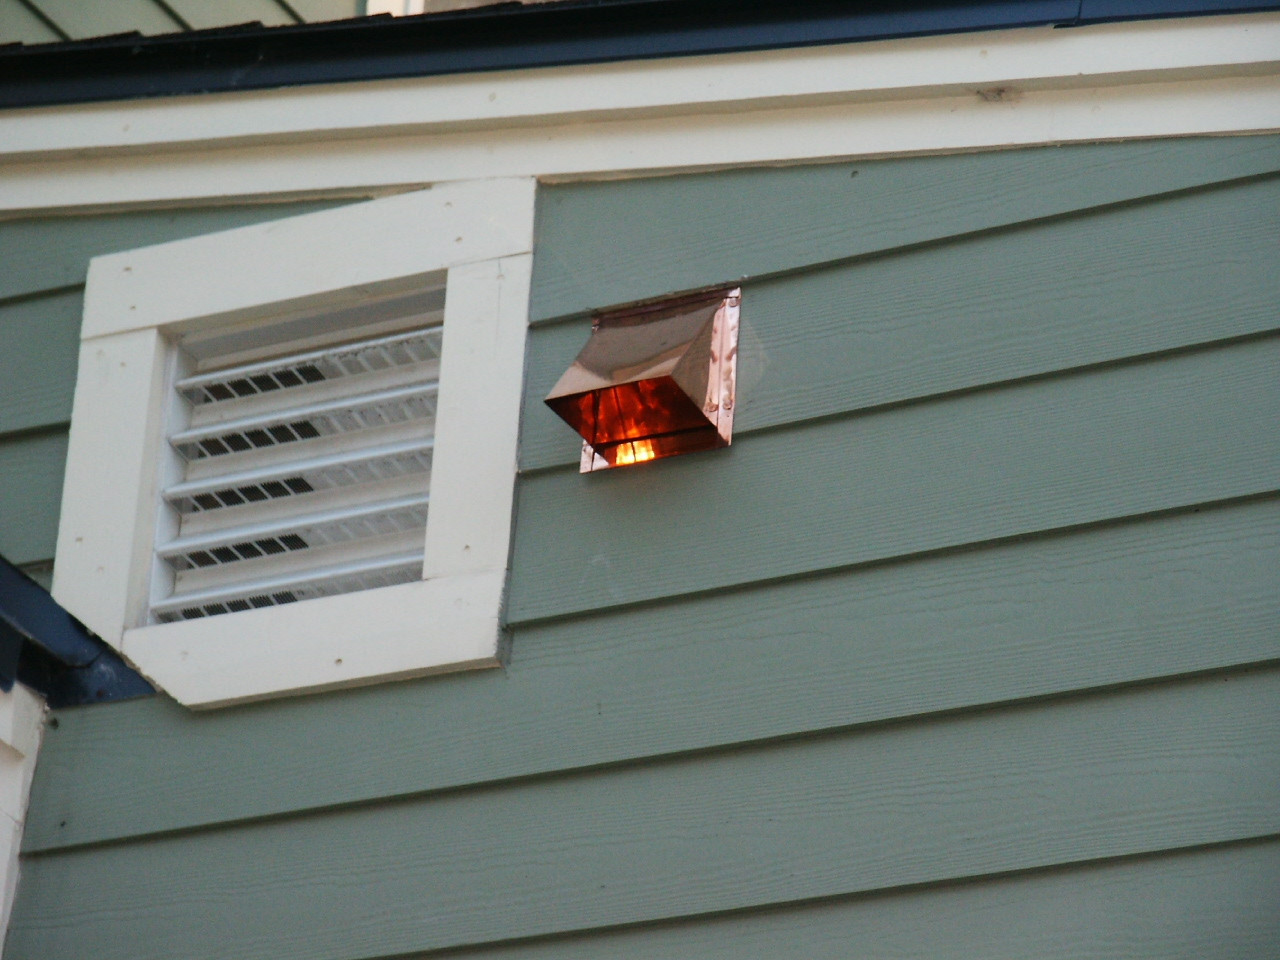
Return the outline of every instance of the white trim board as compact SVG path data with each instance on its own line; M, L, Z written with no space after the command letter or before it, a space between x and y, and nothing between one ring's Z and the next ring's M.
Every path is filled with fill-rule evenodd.
M126 656L143 674L188 706L210 706L444 671L498 665L502 642L500 612L508 562L533 234L534 180L492 180L456 184L96 258L91 262L52 594L61 604ZM425 544L423 581L198 620L144 626L158 515L161 448L170 397L166 379L174 334L310 307L340 305L444 271L447 275L433 478Z
M1257 14L1102 24L1065 30L1041 27L790 49L327 85L0 112L0 160L49 159L65 151L123 153L181 145L239 144L453 132L466 127L491 129L532 122L542 125L589 122L626 115L650 117L821 105L844 99L912 99L959 94L1011 85L1024 89L1072 86L1086 78L1091 86L1192 79L1208 71L1257 72L1273 68L1280 56L1280 13Z
M1024 30L759 53L376 83L58 109L0 115L0 142L21 144L0 166L0 210L11 214L135 205L165 205L269 196L375 193L427 184L487 177L586 178L717 167L1149 137L1280 131L1280 14L1256 14L1057 30ZM290 118L279 135L263 132L287 114Z
M13 905L20 868L19 853L32 780L43 732L43 722L46 711L44 698L21 684L15 684L9 692L0 692L0 938L5 934Z
M988 101L975 97L883 102L787 110L500 131L229 150L55 164L32 164L0 169L0 209L31 214L39 210L173 204L270 195L317 195L486 177L586 178L767 164L1155 137L1280 132L1280 76L1009 94L1006 100Z
M362 298L366 287L409 284L434 271L531 252L532 225L520 214L533 203L533 183L525 180L498 179L485 183L447 186L94 258L89 268L82 338L160 327L176 327L218 318L229 322L270 304L276 313L322 301L329 305ZM342 238L331 247L315 241L317 235Z
M125 630L121 651L159 683L166 693L188 706L213 707L278 695L305 693L497 665L500 607L506 571L495 571L472 575L442 576L415 583L196 620ZM225 621L226 616L238 618L234 624Z

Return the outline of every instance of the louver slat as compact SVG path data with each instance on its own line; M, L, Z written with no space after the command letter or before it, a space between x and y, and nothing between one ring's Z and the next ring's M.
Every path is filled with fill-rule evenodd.
M170 435L169 443L183 460L182 477L161 494L174 515L176 532L156 547L165 575L154 594L151 617L160 622L209 616L411 581L421 576L436 407L440 327L229 367L181 379L174 387L190 412L188 424Z
M300 516L292 516L271 522L261 522L216 532L178 539L159 551L159 555L177 570L207 567L338 543L350 540L425 528L428 498L423 494Z
M369 393L357 398L346 397L243 417L173 435L169 441L185 460L199 460L203 457L217 457L327 436L415 420L427 426L435 419L435 383Z
M161 622L215 615L294 602L301 600L408 582L421 576L423 551L408 553L315 569L244 584L180 595L152 606L153 615Z
M312 351L184 378L175 385L177 392L193 405L223 402L302 386L308 384L392 368L440 358L441 327L426 330L378 338L333 349Z
M275 499L288 498L316 491L374 481L415 473L424 474L424 490L429 482L433 440L402 442L326 456L269 465L178 484L164 491L164 499L180 513L214 510Z
M358 398L344 397L282 410L273 411L182 432L171 437L171 445L187 460L226 455L359 430L416 420L428 426L435 418L436 383L375 392Z

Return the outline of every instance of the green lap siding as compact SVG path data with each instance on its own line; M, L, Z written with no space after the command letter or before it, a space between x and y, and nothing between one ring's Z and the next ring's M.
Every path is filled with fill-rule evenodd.
M39 294L0 305L0 382L5 385L3 401L0 405L0 435L69 422L74 389L84 295L80 288L64 289Z
M536 321L708 284L806 268L819 263L884 251L1276 172L1280 169L1280 141L1271 136L1057 148L734 172L629 183L601 183L547 189L539 206L539 240L531 307Z
M470 960L669 960L676 957L703 960L770 960L801 957L811 960L847 960L852 956L907 958L939 957L990 960L1115 960L1201 960L1208 957L1268 957L1280 937L1280 912L1274 898L1258 895L1280 887L1280 843L1273 842L1194 851L922 889L904 897L890 893L669 923L432 956L466 957Z
M97 960L228 956L269 960L285 952L317 960L382 955L853 893L947 879L1095 860L1272 834L1280 829L1274 781L1255 772L1280 768L1274 718L1280 671L1273 670L1034 706L757 747L336 813L29 860L23 877L30 895L43 902L10 937L18 956L72 957L80 947L84 917L94 916Z
M0 438L0 553L15 564L27 564L54 557L67 442L65 430L55 428L47 431Z
M1280 177L1171 196L1159 196L1131 206L1086 211L1065 220L1035 223L751 283L742 309L741 400L734 416L737 434L954 391L1276 329L1280 271L1261 251L1276 245L1280 210ZM577 450L571 436L541 402L580 347L590 326L586 319L535 328L522 443L525 470L577 462Z
M521 485L510 604L511 620L536 619L902 556L1016 535L1272 491L1280 485L1280 415L1280 336L1006 387L746 437L718 457L715 490L706 489L706 457L675 459L603 479L571 469L541 473ZM648 536L617 537L620 521Z
M945 555L649 606L643 618L626 609L515 630L513 655L498 695L483 678L457 677L332 695L323 699L327 733L316 737L314 705L305 699L198 715L154 699L101 710L65 711L42 767L41 803L33 807L24 843L37 850L480 783L1098 687L1280 658L1275 572L1280 566L1280 500L1272 498L983 548L958 559ZM186 746L163 754L163 763L137 745L162 732Z
M1275 719L1280 708L1280 285L1274 265L1280 230L1280 137L1153 141L549 186L540 193L505 668L193 714L162 697L63 711L45 734L6 960L100 958L565 958L936 956L990 958L1272 956L1280 931L1280 760ZM732 448L582 477L576 441L540 401L588 335L590 309L727 281L744 286L738 431ZM20 291L0 320L0 337L27 336L22 309L74 316L75 284L50 267L48 288ZM34 425L59 416L68 395L30 385L20 374L3 422ZM47 425L10 435L29 445L62 441Z

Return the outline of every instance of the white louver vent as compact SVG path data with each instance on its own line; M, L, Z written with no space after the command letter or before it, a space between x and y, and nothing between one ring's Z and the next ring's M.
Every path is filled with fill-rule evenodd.
M155 623L191 619L413 581L421 578L431 470L442 327L435 327L190 375L174 385L190 416L168 439L180 463L179 477L162 491L173 521L161 527L173 532L158 544L158 594L150 609Z

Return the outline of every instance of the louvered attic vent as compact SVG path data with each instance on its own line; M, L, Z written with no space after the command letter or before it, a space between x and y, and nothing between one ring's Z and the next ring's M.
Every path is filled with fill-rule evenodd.
M185 620L413 581L421 578L430 480L442 327L435 327L209 371L180 379L174 387L189 413L184 427L167 438L180 463L180 479L164 488L163 497L171 515L161 527L175 532L158 544L158 599L151 607L153 622Z

